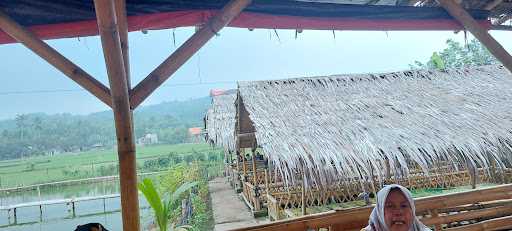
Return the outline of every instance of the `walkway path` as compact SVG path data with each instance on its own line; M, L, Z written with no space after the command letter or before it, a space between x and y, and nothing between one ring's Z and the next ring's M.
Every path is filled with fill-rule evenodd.
M215 222L215 231L222 231L242 227L264 223L269 222L265 220L256 220L252 215L248 207L243 202L228 183L226 178L216 178L209 182L209 189L212 200L213 214Z

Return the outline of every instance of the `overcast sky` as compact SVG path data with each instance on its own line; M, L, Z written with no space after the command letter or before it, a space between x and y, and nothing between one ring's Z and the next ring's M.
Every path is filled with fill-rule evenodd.
M406 70L415 60L426 61L434 51L446 48L445 41L450 38L464 43L464 33L442 32L371 32L337 31L334 36L332 31L304 31L295 38L295 31L285 30L278 30L277 34L272 30L254 30L226 28L206 45L160 88L142 104L144 105L157 104L165 101L182 100L207 96L211 88L236 88L236 81L270 79L352 73L370 73ZM51 114L60 113L86 114L109 109L98 100L26 48L18 44L0 45L0 75L2 79L0 86L0 119L12 118L17 114L40 112ZM173 42L173 30L150 31L146 34L135 32L129 33L132 82L133 86L147 75L193 33L193 28L180 28L175 30L176 47ZM103 83L108 84L100 40L98 36L94 37L49 40L49 44ZM512 54L511 32L492 32L493 36Z

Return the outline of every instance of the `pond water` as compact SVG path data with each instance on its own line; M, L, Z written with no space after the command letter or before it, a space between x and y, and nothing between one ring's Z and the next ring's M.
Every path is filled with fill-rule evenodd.
M6 210L0 210L0 231L41 231L45 230L60 231L71 231L75 229L77 225L93 222L101 223L110 231L122 230L122 225L120 209L120 197L80 202L75 203L75 214L72 213L71 205L61 204L43 206L41 216L39 206L25 207L17 209L17 218L15 223L12 210L9 214ZM103 182L91 183L68 186L48 186L35 190L20 192L12 192L10 193L0 192L0 206L6 206L23 203L42 201L83 197L90 197L114 194L119 194L119 181L105 181ZM151 215L147 203L141 194L139 197L139 202L141 209L141 223L144 228L150 221Z

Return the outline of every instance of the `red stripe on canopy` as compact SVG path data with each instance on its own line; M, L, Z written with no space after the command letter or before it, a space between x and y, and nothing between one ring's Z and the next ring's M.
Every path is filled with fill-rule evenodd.
M379 20L336 18L308 17L285 16L243 12L229 24L230 27L251 28L282 29L300 29L323 30L365 30L384 31L411 30L415 31L424 30L463 30L462 25L455 20L449 19L414 20L394 19ZM128 16L128 30L132 31L164 29L200 25L206 22L212 16L218 11L208 10L201 11L195 10L193 11L184 11L132 16ZM98 35L97 22L93 20L75 22L43 25L29 27L29 30L36 34L40 39L51 39L88 36ZM16 41L4 32L0 30L0 44L14 43ZM484 28L489 29L491 25L489 20L478 21Z

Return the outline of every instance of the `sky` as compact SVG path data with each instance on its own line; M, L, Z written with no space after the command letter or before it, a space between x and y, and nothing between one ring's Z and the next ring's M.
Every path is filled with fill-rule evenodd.
M406 70L416 60L424 62L436 51L444 49L446 40L451 39L464 43L465 33L430 31L377 32L365 31L326 31L318 31L308 30L296 35L294 30L275 30L257 29L252 31L235 28L224 28L217 37L213 38L163 85L141 104L150 105L168 101L189 99L207 96L210 89L225 89L236 88L236 81L244 81L355 73L375 73ZM61 113L84 114L107 110L107 106L25 47L19 44L0 45L0 106L0 119L14 118L18 114L42 112L49 114ZM143 79L194 32L194 28L179 28L167 30L150 31L146 34L139 32L129 32L131 73L133 86ZM101 82L108 86L108 82L100 40L98 36L88 37L48 40L47 43ZM508 52L512 53L511 32L494 31L490 33L505 47ZM473 37L468 33L468 40Z

